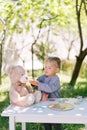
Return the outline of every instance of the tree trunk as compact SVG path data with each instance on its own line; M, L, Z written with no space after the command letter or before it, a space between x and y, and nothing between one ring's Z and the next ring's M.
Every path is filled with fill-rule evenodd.
M72 76L71 80L69 84L70 86L74 87L75 84L80 71L81 66L84 59L87 54L87 48L83 50L84 41L83 40L83 33L81 23L81 17L82 13L81 13L83 5L82 7L83 4L85 6L83 7L86 7L86 3L82 0L79 2L79 0L76 0L76 10L77 20L79 33L80 41L80 51L79 55L76 60L76 62ZM85 8L84 9L85 13L86 13L85 9L87 8Z
M82 63L84 59L87 54L87 48L83 51L81 51L81 52L78 57L77 56L76 62L72 76L71 80L69 84L70 86L74 87L75 84L79 74Z
M2 68L2 44L0 44L0 85L2 82L1 78L2 74L1 70Z
M2 79L1 81L2 73L2 60L3 50L3 46L5 38L6 32L6 26L5 21L0 18L0 21L2 25L3 23L4 27L2 31L2 35L0 37L0 86L2 83Z
M73 72L71 80L69 84L70 86L74 87L75 84L79 74L80 70L83 60L81 60L80 61L79 56L76 61L75 67Z

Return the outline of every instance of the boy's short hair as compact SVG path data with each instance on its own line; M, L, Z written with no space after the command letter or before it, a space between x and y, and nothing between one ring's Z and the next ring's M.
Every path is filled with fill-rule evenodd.
M57 64L59 69L61 66L61 61L59 57L49 57L45 60L48 61L48 60L51 61L55 61Z

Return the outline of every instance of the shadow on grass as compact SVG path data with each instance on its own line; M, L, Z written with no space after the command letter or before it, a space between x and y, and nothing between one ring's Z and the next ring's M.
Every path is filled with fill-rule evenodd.
M2 112L9 104L9 95L8 91L4 91L6 92L0 92L0 113L2 113ZM8 130L9 128L9 123L8 125L9 120L8 122L8 117L2 117L0 114L0 130Z
M85 126L82 124L63 124L62 126L63 128L61 129L66 130L85 130Z
M87 97L87 82L78 82L77 86L77 90L81 96L86 97Z
M87 82L78 82L77 87L80 88L86 88L87 86Z

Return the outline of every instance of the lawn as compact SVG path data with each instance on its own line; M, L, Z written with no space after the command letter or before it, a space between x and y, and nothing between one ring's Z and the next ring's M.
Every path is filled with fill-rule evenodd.
M69 88L67 84L69 82L70 78L67 74L67 76L63 74L61 74L59 75L61 82L61 97L77 97L78 95L82 95L80 96L86 97L87 95L87 83L86 79L79 78L76 85L74 89L73 88ZM8 77L4 77L2 81L2 85L0 87L0 113L10 104L9 99L9 87L7 87L11 84L10 83L8 79ZM82 125L80 124L81 125L71 124L62 124L62 126L63 130L85 130L83 123ZM9 130L8 117L1 117L0 115L0 130ZM43 126L42 124L30 123L32 124L27 123L27 130L44 130ZM22 124L18 123L16 125L16 130L21 130L21 125Z

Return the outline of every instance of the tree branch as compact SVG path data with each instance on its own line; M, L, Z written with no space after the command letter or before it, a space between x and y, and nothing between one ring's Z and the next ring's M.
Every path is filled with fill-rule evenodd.
M85 13L87 17L87 13L86 2L87 1L83 0Z

